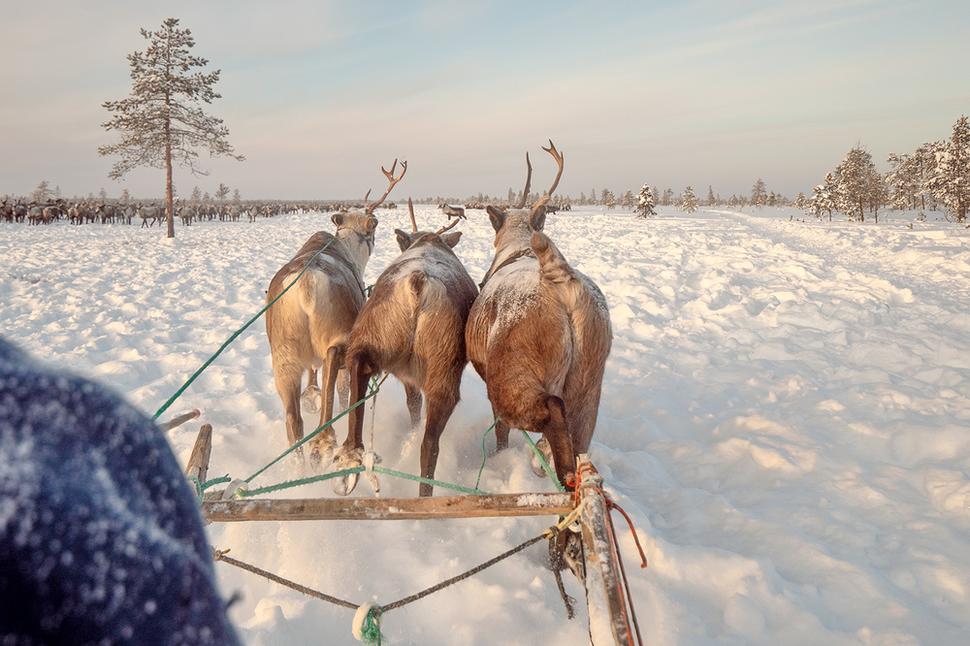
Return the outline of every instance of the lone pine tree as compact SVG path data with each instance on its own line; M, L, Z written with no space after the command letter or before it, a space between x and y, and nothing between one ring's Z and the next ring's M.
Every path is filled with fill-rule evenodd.
M179 19L167 18L158 31L139 30L148 43L146 51L128 54L132 87L129 97L116 101L106 101L102 106L114 115L102 125L107 130L121 132L121 140L116 143L99 147L99 155L121 157L113 166L109 176L118 180L135 167L165 168L167 237L174 238L174 198L172 172L175 163L188 167L194 174L205 175L196 165L199 149L207 149L211 157L226 156L242 161L244 157L236 154L227 140L228 130L221 119L206 114L201 107L222 96L213 89L220 78L220 70L204 71L209 61L189 53L195 43L190 30L179 28Z

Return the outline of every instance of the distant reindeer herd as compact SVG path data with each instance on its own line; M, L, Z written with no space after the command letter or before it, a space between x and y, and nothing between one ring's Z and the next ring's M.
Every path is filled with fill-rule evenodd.
M506 449L511 427L542 434L539 447L564 486L575 487L574 465L577 455L588 450L596 422L605 364L613 339L606 300L594 282L571 266L543 229L564 167L564 157L551 142L545 150L556 161L558 171L550 188L532 204L527 206L532 170L528 157L525 188L518 205L485 205L495 234L493 262L478 286L454 251L462 232L449 231L465 218L464 208L440 205L450 223L435 230L419 230L410 201L411 231L394 230L401 254L382 271L368 298L362 276L374 248L379 221L373 214L407 173L407 162L383 171L389 187L377 201L338 211L331 217L336 230L315 232L272 279L266 301L279 300L267 311L266 320L276 387L284 407L287 438L292 445L304 436L300 404L314 412L320 403L320 423L332 418L336 388L344 405L363 399L370 379L383 371L393 375L403 383L412 429L419 425L424 407L424 432L420 455L420 476L434 479L440 437L459 399L461 376L469 360L485 382L496 423L497 448ZM366 454L363 439L364 407L350 411L348 435L340 446L331 427L310 444L310 467L346 469L378 461L372 447ZM357 474L334 479L334 491L345 496L356 487ZM308 269L281 298L281 292L309 262ZM432 495L433 485L424 481L418 488L421 496ZM323 369L322 394L317 388L318 369Z
M22 198L0 200L0 222L23 223L30 225L47 225L60 221L66 221L73 225L94 224L122 224L129 225L140 222L141 228L150 228L157 224L162 225L166 217L165 207L157 202L135 201L128 202L90 199L70 201L60 198L39 202ZM174 218L185 226L200 222L238 222L244 219L251 223L255 222L260 218L270 218L284 213L318 211L323 212L338 211L349 207L346 203L317 201L311 202L248 201L228 203L177 204L174 213Z

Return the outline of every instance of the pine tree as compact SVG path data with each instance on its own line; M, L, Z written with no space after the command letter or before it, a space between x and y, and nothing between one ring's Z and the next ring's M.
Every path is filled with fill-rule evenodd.
M707 206L714 206L717 200L716 200L711 184L709 186L706 203Z
M621 199L620 205L624 208L629 208L633 206L634 202L634 198L633 194L631 190L626 190Z
M808 205L808 200L803 192L799 192L796 196L794 203L795 207L803 211Z
M222 183L220 183L215 193L215 197L221 201L224 201L230 192L230 188L226 185Z
M232 198L233 202L238 203L242 202L241 201L241 197L240 192L238 188L233 190Z
M938 146L935 154L936 164L927 184L935 198L940 201L955 218L957 222L965 222L970 204L970 120L965 116L961 116L953 126L951 138Z
M102 187L99 192L99 198L103 201L107 199L107 194L106 190Z
M43 203L48 201L52 194L50 187L49 181L45 179L40 182L31 195L32 202Z
M614 194L608 189L602 189L601 196L602 204L606 206L608 209L612 209L616 207L616 202Z
M688 213L692 213L697 210L698 202L691 186L687 186L683 192L681 198L681 209Z
M211 202L211 198L210 194L206 191L203 196L203 202L207 204Z
M838 188L837 203L838 209L847 215L851 219L855 219L861 222L865 222L865 207L869 204L871 211L873 204L879 201L883 185L882 179L872 161L871 154L860 146L856 146L849 151L836 170L838 178Z
M174 202L172 172L174 163L186 166L195 174L206 174L195 165L199 148L207 150L211 156L226 156L241 160L227 140L228 132L222 120L204 113L201 106L221 97L214 89L221 71L203 72L209 61L189 53L195 42L189 29L179 29L179 19L167 18L158 31L139 30L148 43L146 51L133 53L128 56L132 86L130 97L116 101L106 101L102 106L114 115L102 125L108 131L116 130L122 134L120 142L99 147L100 155L117 155L121 157L113 166L109 176L117 180L136 167L164 168L166 172L166 195L167 237L174 237Z
M637 203L635 209L638 217L643 218L652 217L656 215L655 209L656 197L654 192L645 183L641 188L637 197Z
M886 182L888 186L888 203L891 208L898 209L917 208L917 201L920 190L919 161L918 155L898 155L891 152L887 160L891 167L886 176Z
M766 205L768 201L768 196L765 183L760 177L754 185L751 192L751 204L755 206L761 207Z
M667 188L664 192L661 199L661 205L668 206L672 205L674 200L674 193L671 188Z
M927 209L926 199L928 195L934 203L935 201L930 183L936 173L937 163L937 154L945 146L944 142L929 142L921 145L914 153L914 157L916 157L916 172L919 184L919 189L920 209ZM931 208L936 205L931 203Z
M191 194L190 199L193 204L199 204L202 198L202 194L200 188L197 186L195 186Z
M594 205L598 203L597 200L597 195L598 195L596 190L595 188L591 190L590 195L590 204Z
M54 197L58 198L62 198L62 193L61 189L59 185L56 185L53 192Z
M121 202L126 204L131 201L131 196L129 191L126 187L122 192L120 198Z

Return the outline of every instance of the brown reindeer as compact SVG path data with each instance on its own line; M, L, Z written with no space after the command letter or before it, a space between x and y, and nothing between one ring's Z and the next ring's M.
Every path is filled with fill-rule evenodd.
M556 161L559 170L551 187L531 208L524 208L530 185L532 168L527 156L527 177L523 197L515 209L504 210L488 205L487 210L495 233L495 257L481 285L481 291L469 315L465 336L469 358L485 383L494 414L499 420L495 430L499 450L507 447L510 427L543 434L543 449L553 457L557 476L562 483L569 484L577 455L588 450L597 417L604 366L611 347L612 335L607 304L599 288L587 277L570 266L551 239L543 233L547 203L560 181L565 160L552 143L545 149Z
M363 272L374 247L375 231L379 221L372 214L406 173L407 163L403 161L401 175L393 176L398 163L396 159L390 171L381 168L390 185L380 199L358 211L336 213L331 218L337 229L335 234L320 231L312 235L294 257L275 274L267 293L267 301L274 300L312 258L309 268L292 288L265 313L276 387L284 406L288 441L292 444L304 437L300 406L300 387L303 373L324 366L323 406L320 417L320 424L332 418L334 387L349 333L365 302ZM311 442L311 459L317 464L328 459L336 443L332 427Z
M459 241L461 232L445 233L457 220L433 233L418 231L410 202L412 232L394 230L402 253L380 276L369 299L351 331L346 361L351 383L350 399L355 402L364 396L369 378L382 370L393 374L404 384L413 428L419 424L423 395L427 402L427 413L420 458L420 476L434 478L439 448L439 438L459 399L462 372L467 362L464 333L468 313L477 294L475 284L452 249ZM362 465L363 459L362 435L364 412L362 406L351 412L347 439L335 457L339 469ZM357 477L353 475L335 481L334 490L344 496L354 489ZM423 482L418 489L421 496L431 496L433 487Z

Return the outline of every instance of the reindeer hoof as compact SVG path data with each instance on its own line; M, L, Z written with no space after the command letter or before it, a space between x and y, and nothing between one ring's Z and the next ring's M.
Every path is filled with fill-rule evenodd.
M336 439L335 434L332 428L328 428L311 442L310 457L310 462L313 467L318 469L324 464L328 464L332 461L336 447Z
M314 385L309 385L303 392L301 396L302 410L308 414L315 414L319 412L321 407L321 399L322 397L320 389Z
M380 481L377 474L373 471L374 465L379 464L382 460L379 455L372 451L369 451L363 454L363 465L366 469L365 474L368 481L376 497L380 495Z
M363 452L361 448L349 449L345 447L341 447L334 456L333 460L334 468L338 471L363 466ZM333 479L333 490L337 495L346 496L350 494L355 488L357 484L359 474L354 473L338 477Z
M549 465L552 466L553 462L552 452L548 442L543 436L537 443L537 448L539 449ZM534 451L530 450L531 458L531 466L536 476L541 478L547 476L546 472Z

